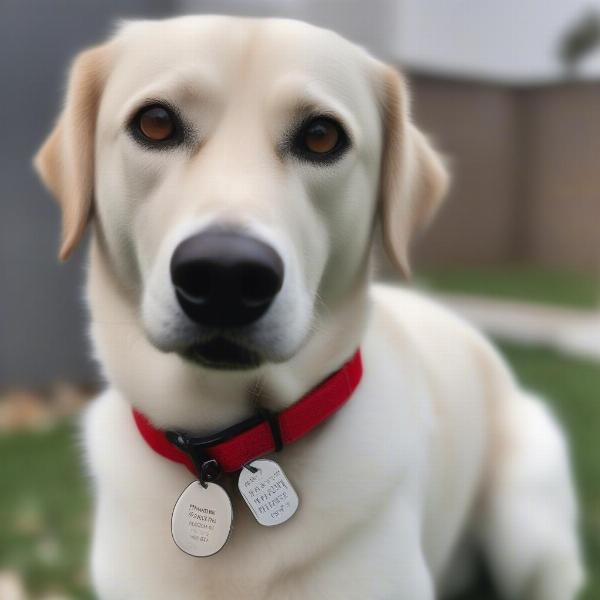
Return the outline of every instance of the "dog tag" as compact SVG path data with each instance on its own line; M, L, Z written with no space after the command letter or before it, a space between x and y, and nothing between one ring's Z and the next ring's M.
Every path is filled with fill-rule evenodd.
M279 465L271 460L262 459L254 461L242 469L238 482L239 491L260 525L271 526L282 524L293 516L299 506L299 500L295 491Z
M205 489L199 481L194 481L183 492L175 504L172 516L172 536L175 543L183 552L196 557L208 557L218 552L226 543L230 534L233 514L230 498L222 487L213 483L207 483Z

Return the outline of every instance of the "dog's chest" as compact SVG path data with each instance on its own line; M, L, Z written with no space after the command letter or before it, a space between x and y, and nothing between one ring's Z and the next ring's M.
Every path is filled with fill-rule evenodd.
M348 571L370 569L387 575L380 579L390 585L398 579L397 562L402 554L420 555L419 541L411 541L409 533L419 529L425 465L430 459L430 438L435 435L435 414L428 408L427 389L410 364L390 369L394 359L389 358L390 365L384 364L385 382L369 367L354 397L323 428L287 447L276 457L299 494L300 506L294 517L279 527L263 527L258 524L237 491L237 476L228 476L220 482L230 496L233 508L233 526L229 541L217 555L207 558L193 558L181 552L171 538L171 513L180 494L190 482L188 470L157 455L141 439L131 419L129 406L114 390L102 397L88 415L86 436L99 496L94 544L94 573L99 586L117 582L144 586L144 590L132 589L130 597L157 597L197 598L190 590L206 589L206 598L274 598L282 577L289 581L297 579L297 591L322 577L324 587L345 589ZM373 582L346 587L346 598L373 597ZM443 521L436 535L443 540L446 535ZM448 522L456 520L448 507ZM303 597L319 597L312 590ZM412 515L407 523L406 511Z
M237 490L237 474L220 482L232 499L234 517L231 537L221 552L211 558L193 558L181 553L171 538L171 514L178 497L190 481L189 473L180 465L171 463L156 454L140 440L131 420L127 404L113 391L100 399L88 416L87 437L99 494L95 547L96 563L110 563L110 569L122 570L127 564L150 571L186 573L185 579L221 581L222 587L250 584L256 589L280 578L283 572L300 572L320 556L339 553L345 536L356 532L357 537L368 538L392 510L389 500L399 485L413 485L409 468L417 431L400 433L394 418L375 419L375 415L388 413L393 398L380 391L375 397L359 392L324 428L288 447L276 457L299 494L300 504L296 516L278 527L263 527L256 522ZM141 566L139 556L146 556L147 564ZM362 551L357 538L357 552ZM373 387L365 381L367 389Z

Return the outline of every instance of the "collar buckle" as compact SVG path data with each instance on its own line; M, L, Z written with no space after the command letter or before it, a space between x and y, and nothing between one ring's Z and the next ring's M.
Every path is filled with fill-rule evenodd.
M257 414L231 427L207 436L192 436L182 432L166 431L165 434L169 442L190 456L201 483L206 488L206 483L213 482L220 477L223 471L217 460L207 454L206 449L220 444L251 428L264 422L268 424L273 440L276 452L280 452L283 447L283 443L278 414L266 408L258 408Z

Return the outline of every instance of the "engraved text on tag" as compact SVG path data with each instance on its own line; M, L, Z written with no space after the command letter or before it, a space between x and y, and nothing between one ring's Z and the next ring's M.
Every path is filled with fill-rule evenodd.
M278 464L272 460L260 459L252 462L241 471L238 483L240 492L256 519L261 525L268 526L279 525L291 518L298 508L299 500L294 489Z
M231 530L232 520L232 506L229 496L221 486L208 482L205 489L199 481L194 481L183 492L175 504L172 516L172 537L179 548L186 553L198 557L207 557L219 551L227 541Z

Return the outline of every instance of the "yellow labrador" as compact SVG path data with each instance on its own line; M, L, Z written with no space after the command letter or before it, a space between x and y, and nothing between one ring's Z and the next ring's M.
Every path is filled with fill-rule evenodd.
M446 171L435 151L411 121L406 86L398 73L332 32L294 21L203 16L124 24L110 42L83 52L73 64L64 111L35 161L42 178L60 202L64 218L61 258L69 256L89 223L94 230L86 291L92 314L92 339L109 386L85 414L85 443L97 494L92 566L95 588L102 599L357 599L431 600L459 587L469 566L469 543L482 549L504 598L571 600L581 585L582 569L576 533L576 506L563 434L541 402L520 390L499 355L482 336L442 308L411 292L371 284L370 252L375 224L381 221L389 257L406 273L409 239L435 213L447 186ZM189 557L172 538L171 517L179 495L195 479L188 469L149 446L131 414L134 407L160 435L167 431L202 437L243 422L261 407L280 414L344 364L360 347L365 371L357 389L338 412L274 456L301 498L295 517L276 527L262 527L243 503L231 474L215 483L233 502L234 528L224 549L209 558Z

